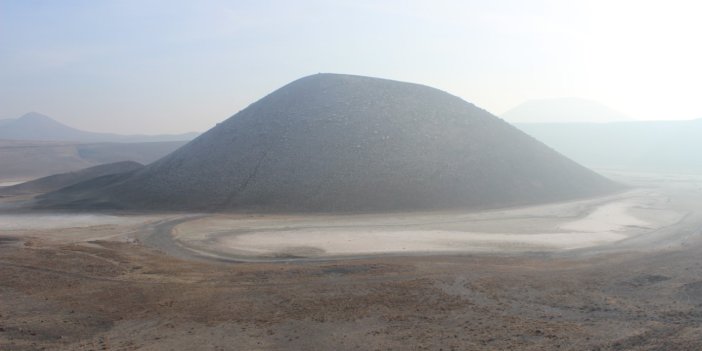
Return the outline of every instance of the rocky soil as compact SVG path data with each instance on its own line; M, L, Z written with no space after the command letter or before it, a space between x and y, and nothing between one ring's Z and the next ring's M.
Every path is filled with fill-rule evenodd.
M576 260L539 257L465 256L441 257L384 258L312 263L228 263L185 261L161 254L138 243L103 241L61 244L40 239L4 236L0 242L0 350L429 350L698 350L702 348L702 266L699 236L682 247L653 254L635 252Z

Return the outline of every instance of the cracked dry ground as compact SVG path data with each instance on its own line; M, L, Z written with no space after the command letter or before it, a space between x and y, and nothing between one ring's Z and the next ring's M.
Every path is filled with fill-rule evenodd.
M424 350L702 350L702 271L699 246L656 254L630 254L577 260L487 256L388 258L309 263L211 263L178 260L135 244L102 241L67 245L53 245L37 241L23 242L5 238L0 246L0 350Z

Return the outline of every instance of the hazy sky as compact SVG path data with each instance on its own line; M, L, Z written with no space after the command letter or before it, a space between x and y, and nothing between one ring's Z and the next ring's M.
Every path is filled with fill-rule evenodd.
M595 99L637 119L686 119L702 117L702 44L702 5L697 1L458 1L264 1L102 1L0 0L0 118L16 117L28 111L42 112L81 129L127 133L202 132L273 90L299 77L320 72L359 74L422 83L453 93L498 115L530 98L574 96Z

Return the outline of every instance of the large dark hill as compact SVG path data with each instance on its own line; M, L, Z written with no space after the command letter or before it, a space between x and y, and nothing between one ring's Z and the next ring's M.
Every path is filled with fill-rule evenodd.
M540 203L602 194L618 188L615 184L564 157L489 113L461 99L436 89L420 85L367 77L331 74L319 74L297 80L266 96L168 156L128 176L75 185L72 193L60 192L45 196L40 206L194 210L323 211L381 211L462 208L485 208Z

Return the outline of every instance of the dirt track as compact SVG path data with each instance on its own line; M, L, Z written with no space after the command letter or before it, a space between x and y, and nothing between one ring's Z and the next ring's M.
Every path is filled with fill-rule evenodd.
M579 350L585 349L698 350L702 347L702 269L699 243L684 250L643 256L635 254L576 261L505 257L443 257L393 258L298 264L227 264L184 261L159 254L137 244L110 242L45 246L36 242L14 243L6 239L0 249L3 303L0 308L0 347L5 350L66 349L164 350L201 349L304 349L367 350L382 349L480 350L484 349Z
M565 255L511 254L366 258L317 262L241 263L190 260L167 255L133 239L168 217L151 216L139 222L59 229L5 230L0 233L0 350L423 350L702 350L702 236L699 228L689 228L687 233L654 250L621 250L574 256ZM637 243L660 242L655 235Z

